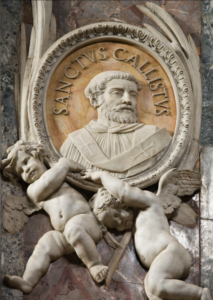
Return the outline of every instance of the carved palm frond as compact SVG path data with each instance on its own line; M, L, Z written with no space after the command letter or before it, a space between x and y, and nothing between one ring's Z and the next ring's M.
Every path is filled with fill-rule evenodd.
M179 168L193 168L193 161L195 166L197 160L199 155L199 143L201 122L202 102L202 93L201 78L199 70L200 70L200 62L196 46L191 36L186 37L180 27L172 17L163 9L157 5L153 3L147 2L146 7L141 5L137 5L138 9L156 23L165 34L165 36L158 31L150 25L143 24L149 32L155 35L157 39L162 40L169 48L174 50L177 55L184 66L187 72L193 95L194 105L194 114L193 118L194 122L193 131L193 138L189 153L186 153L185 158L183 158L180 164Z

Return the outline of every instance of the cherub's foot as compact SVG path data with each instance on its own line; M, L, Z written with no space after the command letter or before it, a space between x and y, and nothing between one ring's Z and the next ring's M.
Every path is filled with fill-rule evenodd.
M17 276L13 276L5 275L3 281L5 284L12 288L18 289L21 290L24 294L28 294L32 291L33 287L29 284L22 278Z
M96 266L92 266L94 267L90 268L90 273L94 280L98 283L102 282L106 277L108 273L108 269L109 270L107 266L102 265L98 265Z
M201 299L202 300L212 300L212 298L210 292L208 288L203 288Z

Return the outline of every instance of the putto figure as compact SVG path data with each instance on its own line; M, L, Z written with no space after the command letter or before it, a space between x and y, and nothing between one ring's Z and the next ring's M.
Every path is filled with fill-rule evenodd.
M130 177L143 171L153 166L162 155L172 139L165 128L159 129L153 125L146 125L137 122L137 114L136 109L138 92L141 88L140 82L131 74L118 71L106 71L95 76L90 82L85 90L85 95L90 101L91 105L97 109L98 115L98 119L92 121L83 128L70 134L61 147L60 153L63 157L67 157L81 164L86 168L91 168L94 170L106 170L111 172L115 177L122 178Z
M180 205L181 201L178 196L192 194L199 186L200 182L199 173L187 170L170 170L162 176L159 182L159 187L157 195L151 192L140 190L139 188L130 186L129 184L112 176L107 172L102 172L98 171L94 172L87 170L83 179L88 179L101 184L106 188L105 193L103 193L103 189L98 191L91 201L91 207L93 207L93 211L99 220L103 222L109 227L114 227L115 223L122 222L121 218L122 213L119 209L104 207L105 199L113 196L125 205L129 207L139 208L140 210L136 218L134 239L136 251L142 264L149 269L145 279L145 290L149 300L208 300L212 300L209 289L200 287L181 281L180 279L188 276L191 266L191 257L185 248L171 235L167 218L164 211L171 212ZM110 222L106 221L111 216Z
M43 161L45 154L41 145L18 141L16 144L8 149L8 158L2 161L2 167L4 175L14 183L21 179L28 183L27 195L32 202L41 209L44 209L50 216L51 223L55 230L46 233L39 241L35 249L26 266L26 269L22 277L5 275L4 282L11 287L16 288L28 294L45 274L49 268L50 262L75 251L80 259L84 262L96 282L101 282L106 278L108 271L108 267L101 264L95 244L102 239L105 233L102 223L98 222L85 198L79 193L68 185L65 181L68 172L81 172L82 166L66 158L62 158L48 171ZM121 230L130 229L133 225L133 211L130 209L124 211L123 218L123 225L119 227L118 223L114 224ZM116 242L112 237L111 242ZM114 207L120 203L114 203ZM108 232L108 238L111 236Z

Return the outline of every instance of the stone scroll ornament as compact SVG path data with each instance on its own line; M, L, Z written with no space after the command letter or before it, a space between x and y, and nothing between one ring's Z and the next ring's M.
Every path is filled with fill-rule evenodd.
M167 12L151 2L137 8L158 25L166 37L151 26L144 24L145 28L140 28L126 24L107 22L89 25L73 31L58 40L46 51L33 75L33 84L28 86L28 114L29 132L27 141L19 141L8 149L8 156L2 163L3 174L15 184L20 179L29 184L26 197L8 197L4 204L4 228L11 233L22 230L31 213L43 209L48 213L54 230L48 232L41 238L28 262L23 277L5 275L4 282L8 285L29 294L49 268L50 262L58 259L64 255L75 252L87 267L94 281L98 283L105 281L107 288L124 251L132 236L131 230L135 222L135 247L142 264L150 269L145 280L145 289L149 300L169 298L211 300L209 290L185 283L179 280L183 275L188 276L191 263L188 253L169 232L168 219L187 226L195 224L196 214L187 203L181 201L179 197L192 194L201 186L200 174L193 171L199 155L199 143L201 112L201 83L199 71L199 61L197 50L191 37L186 38L180 28ZM72 132L57 152L47 126L45 102L51 77L66 57L82 47L101 42L120 42L140 48L154 58L163 68L171 83L176 103L177 115L175 131L173 136L164 128L137 122L136 108L138 93L142 84L132 74L116 70L101 72L92 79L85 89L85 96L98 113L98 121L92 121L83 128ZM133 144L112 157L100 147L105 141L101 139L97 140L97 133L114 136L114 140L119 139L121 144L125 146L124 136L129 135L130 139L134 140ZM96 243L103 237L110 247L116 248L114 255L108 267L101 264L96 248ZM144 71L144 65L138 66L136 56L130 59L134 68L145 78L154 92L156 81L147 77L153 70ZM166 99L158 103L155 115L169 114L166 88L153 94L164 94ZM68 182L84 189L97 192L88 203L81 194L71 187ZM126 231L120 245L108 231L108 227ZM120 106L112 107L113 117L104 108L103 97L108 101L108 110L111 96L113 102L121 100ZM54 109L54 114L67 113L66 96L55 99L62 105L62 110ZM150 186L160 181L157 195L140 189ZM116 224L111 209L117 210L120 219ZM85 57L94 62L93 51L91 57L84 53ZM62 81L65 86L59 86L60 93L68 85ZM115 143L110 142L111 148L107 146L110 154ZM150 229L150 219L157 222ZM143 232L153 237L147 241ZM136 209L140 211L134 221L134 213ZM78 70L76 75L68 77L74 79L80 74ZM58 209L58 214L53 213L54 207ZM176 269L176 265L181 265L181 271ZM166 278L163 274L169 274L170 281ZM83 70L82 62L78 60ZM158 87L164 86L160 82ZM83 171L89 167L90 171Z

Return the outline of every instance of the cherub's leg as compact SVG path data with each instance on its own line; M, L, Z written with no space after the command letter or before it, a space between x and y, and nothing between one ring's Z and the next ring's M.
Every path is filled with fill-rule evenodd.
M106 277L108 272L108 267L101 264L97 251L95 244L102 238L102 234L99 227L97 221L92 213L87 214L82 214L74 217L66 224L64 234L67 240L75 250L78 256L84 263L90 271L91 274L94 280L99 283L103 281Z
M146 294L149 300L164 300L161 298L157 297L157 296L152 294L150 290L150 288L148 282L148 278L149 272L148 272L145 278L144 282Z
M6 275L4 278L4 282L11 287L18 289L22 291L26 294L29 294L39 281L46 273L48 269L51 262L56 260L63 256L63 255L68 254L74 252L74 250L67 242L63 234L59 232L55 231L50 231L45 233L39 241L27 263L26 268L23 275L23 278L16 276L10 276Z
M191 259L188 253L182 245L181 245L176 241L169 244L167 248L158 255L153 262L148 273L147 274L145 282L145 289L150 300L155 300L155 296L159 297L159 299L172 300L212 300L210 294L207 289L203 289L200 287L190 284L184 282L178 279L186 277L189 273L191 264Z

